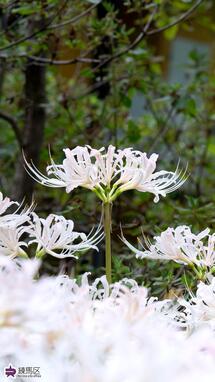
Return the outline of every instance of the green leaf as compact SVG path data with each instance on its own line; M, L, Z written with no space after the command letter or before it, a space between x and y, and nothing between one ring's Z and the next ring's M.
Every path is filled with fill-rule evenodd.
M173 40L175 37L178 31L179 27L178 23L177 25L171 27L165 31L164 30L164 35L167 40Z
M122 94L122 101L123 105L127 107L128 108L132 107L131 106L131 102L132 103L130 98L126 95Z
M186 105L185 109L188 114L192 117L196 116L197 112L196 103L194 99L193 98L189 98L186 103Z
M128 125L128 137L130 142L135 143L140 139L141 135L139 126L132 120L129 120Z
M81 70L81 75L87 78L93 78L94 76L94 75L91 69L89 68L85 68Z
M208 146L208 152L213 155L215 155L215 143L214 142L210 142Z

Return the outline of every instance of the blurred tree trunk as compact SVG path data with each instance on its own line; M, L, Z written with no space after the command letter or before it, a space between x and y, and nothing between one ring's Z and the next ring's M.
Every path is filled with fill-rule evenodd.
M40 151L42 145L44 132L46 115L45 113L46 91L46 67L36 64L30 60L26 63L25 74L25 123L22 134L23 149L25 156L28 161L32 160L36 166L38 163ZM22 154L21 154L16 167L15 179L14 184L13 197L15 200L22 201L24 197L27 202L31 201L32 195L34 188L34 181L28 174L25 169Z
M0 99L2 95L2 93L4 80L6 69L6 63L4 59L1 59L0 62Z
M101 43L97 48L96 55L95 53L95 58L100 58L103 56L107 56L112 54L112 42L110 36L103 36ZM110 92L110 86L109 82L105 82L105 84L99 87L97 91L98 97L101 99L105 99ZM103 3L102 2L98 4L97 9L97 16L99 20L103 19L105 18L107 14L107 10ZM102 68L97 72L97 78L98 76L101 82L106 78L109 67L109 64L102 66ZM121 0L108 0L108 3L112 5L119 13L122 8L122 4Z
M96 85L101 81L101 85L96 89L96 93L99 99L104 100L110 93L110 84L106 78L108 74L110 64L107 64L98 69L95 73L95 78L94 85ZM110 36L104 35L101 39L100 43L95 50L94 57L96 59L100 59L108 56L112 54L112 43ZM95 138L99 132L100 128L100 121L90 120L86 127L86 140L90 146L93 144ZM101 1L97 6L97 17L100 21L105 18L108 12L104 4ZM118 12L122 11L122 4L121 0L107 0L107 2L113 6ZM92 65L93 68L98 65Z
M7 13L7 10L5 13L3 5L0 5L0 29L1 33L5 31L9 25ZM3 58L1 58L0 61L0 99L2 95L2 93L3 87L6 70L6 60ZM13 6L12 7L13 9Z

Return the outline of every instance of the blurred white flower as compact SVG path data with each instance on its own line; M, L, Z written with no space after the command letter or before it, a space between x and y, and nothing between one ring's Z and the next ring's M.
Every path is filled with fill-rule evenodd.
M28 208L23 208L21 211L21 206L19 203L11 201L7 197L3 199L2 193L0 193L0 254L3 254L12 258L19 256L23 257L27 257L27 255L23 248L28 246L26 241L22 240L27 231L27 226L30 219L30 214L33 208L33 204ZM6 210L12 205L17 205L18 207L14 212L9 214L5 214Z
M192 297L191 301L187 305L190 314L189 321L189 325L195 328L204 325L209 325L214 331L215 327L215 277L213 277L210 282L200 282L197 287L196 295Z
M148 250L141 244L144 250L140 250L136 248L127 241L123 235L122 238L123 242L135 253L137 258L147 258L165 260L172 260L179 263L186 264L194 264L200 267L205 261L209 264L209 257L212 258L212 250L213 246L210 240L208 250L206 248L203 244L202 240L208 236L209 232L208 228L203 231L197 235L193 234L188 226L178 226L176 229L170 228L162 232L160 236L154 236L154 245L147 241Z
M102 147L99 151L88 146L83 147L79 146L71 150L67 148L64 151L66 157L61 164L55 164L51 157L51 165L47 166L47 176L43 175L33 164L29 164L25 159L26 168L30 175L37 181L44 185L51 187L66 187L66 192L70 192L79 186L93 190L103 202L111 202L124 191L134 189L143 192L149 192L155 195L154 201L159 202L159 196L166 196L166 194L174 191L182 185L186 179L186 170L183 172L177 168L175 172L161 171L155 172L158 155L154 153L148 158L146 153L129 149L117 150L114 146L110 145L106 151Z
M51 214L45 219L38 217L36 213L32 213L33 221L34 222L29 225L28 232L31 238L34 238L28 244L37 243L36 257L41 257L46 254L46 253L58 258L72 257L76 257L73 253L80 251L84 251L92 248L97 250L96 244L100 241L103 236L100 227L94 233L92 232L87 236L86 234L74 231L74 222L71 220L67 220L62 216Z
M10 224L8 225L5 224L3 225L0 224L0 254L3 255L9 256L12 258L14 258L18 256L24 257L28 257L26 253L23 248L28 246L26 242L22 240L23 235L26 231L26 227L24 226L18 226Z
M88 282L87 274L83 276L80 284L66 276L50 277L45 276L38 280L32 279L40 264L29 260L14 262L4 257L0 257L0 281L1 285L0 304L0 367L3 371L10 361L15 368L28 365L40 367L41 381L63 382L67 381L84 382L166 382L172 380L176 382L200 381L214 382L215 368L215 334L211 325L194 327L190 333L171 323L175 313L173 302L156 300L148 297L146 289L138 286L134 280L124 280L109 286L104 276L92 284ZM212 291L200 290L204 287L200 283L199 296L208 305L213 303ZM169 305L169 315L165 308L165 304ZM6 381L7 377L2 376L2 381ZM36 382L37 378L30 378Z

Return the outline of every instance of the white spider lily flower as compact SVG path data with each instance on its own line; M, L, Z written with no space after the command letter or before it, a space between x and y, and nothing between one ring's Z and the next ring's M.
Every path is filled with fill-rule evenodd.
M186 306L188 312L186 321L192 328L196 328L202 325L208 324L214 331L215 327L215 297L214 299L215 293L215 277L211 277L210 283L200 281L197 287L196 295L191 294L191 301L181 301L181 305Z
M0 254L8 256L13 259L14 258L19 256L22 257L28 257L26 253L23 249L23 247L27 247L28 246L26 242L21 239L24 233L25 235L26 231L26 226L22 227L22 226L17 227L16 225L8 225L4 224L6 225L0 225Z
M23 248L28 246L26 242L22 240L23 235L26 233L27 229L26 223L28 223L30 219L30 214L32 210L33 204L28 208L21 210L21 206L19 203L11 201L8 197L4 198L0 192L0 253L3 255L9 256L10 258L14 258L19 256L24 257L28 257L26 253ZM5 212L11 205L18 205L18 208L12 213L8 214L4 214Z
M42 184L46 186L53 187L65 187L68 193L74 189L80 186L87 188L92 189L99 183L98 170L92 162L92 157L89 147L84 147L78 146L72 150L68 149L64 149L65 157L66 157L61 165L55 164L51 157L51 165L47 166L47 176L45 176L35 167L33 162L31 166L26 160L24 156L24 159L27 167L27 171L30 170L30 175L37 181Z
M19 203L17 202L12 201L7 197L4 198L2 193L0 191L0 215L2 215L11 205L15 205L13 204L19 205Z
M75 188L81 186L86 188L93 189L99 182L99 172L97 167L92 161L93 155L88 147L77 146L74 150L64 149L65 157L62 167L59 164L58 169L52 161L52 165L47 167L47 171L48 175L57 175L66 185L66 192L71 192ZM58 173L55 171L58 170Z
M100 228L93 234L88 236L84 233L76 232L74 230L74 222L71 220L67 220L62 216L51 214L45 219L37 217L36 213L32 213L33 221L30 225L28 229L29 235L34 238L28 244L37 243L36 257L43 257L46 253L58 258L73 257L75 252L84 251L92 248L97 250L96 244L100 241L103 236L101 232Z
M164 196L180 187L186 181L186 169L183 173L177 167L175 172L161 171L155 172L158 155L153 153L148 159L147 154L129 148L121 150L117 150L114 146L110 145L106 151L102 148L98 150L94 149L89 146L82 147L78 146L72 150L68 149L64 149L65 157L62 164L57 164L51 159L51 165L46 167L47 176L43 175L33 164L29 164L24 157L26 169L35 180L44 185L51 187L64 187L68 193L80 186L91 190L95 192L103 202L112 202L124 191L135 189L141 192L149 192L155 195L154 201L159 202L159 196Z
M92 154L95 158L95 164L98 170L99 174L100 183L104 186L111 188L111 183L113 183L113 179L115 179L117 175L120 175L121 169L123 166L123 157L124 159L126 149L124 150L116 150L115 146L109 145L107 151L108 152L101 153L106 149L102 148L99 150L91 149Z
M3 196L1 192L0 193L0 227L4 226L8 227L9 225L13 226L17 226L17 227L30 221L30 215L34 208L34 203L33 203L28 207L26 207L22 208L23 204L24 203L20 203L13 201L12 201L7 197L3 198ZM18 206L13 213L6 214L5 213L10 206L11 206L14 205Z
M182 185L186 180L186 168L184 172L180 171L177 167L175 172L161 171L155 172L158 155L154 153L148 158L146 153L143 153L139 151L134 151L130 149L125 149L124 154L125 162L121 170L120 177L116 184L121 186L117 189L119 193L129 190L134 189L141 192L149 192L155 194L154 202L159 202L159 195L165 197L169 193L174 191Z
M208 235L208 240L206 245L202 242L199 243L199 258L201 265L206 267L211 268L214 266L215 266L215 234L211 234L213 235Z
M201 252L202 244L201 240L208 236L209 232L208 228L203 231L197 235L193 234L188 226L178 226L176 229L170 228L162 232L160 236L155 236L154 238L155 244L147 243L149 249L147 249L142 245L144 250L142 251L136 248L127 241L122 234L122 241L135 253L137 258L147 258L165 260L172 260L181 264L190 265L194 264L201 267Z
M62 164L60 165L55 164L51 157L51 165L47 166L47 176L45 176L37 170L33 163L31 166L24 157L25 162L27 167L27 171L30 171L30 175L37 181L42 184L51 187L65 187L68 193L80 186L95 191L98 186L102 193L101 184L104 186L110 185L113 177L119 170L119 162L123 152L118 153L117 155L115 147L110 145L108 148L107 153L102 154L104 147L99 150L93 149L89 146L82 147L78 146L72 150L68 149L64 149L65 157Z
M21 206L13 213L0 216L0 226L8 226L6 227L12 226L12 227L16 226L16 227L29 223L30 219L30 215L34 207L33 203L31 206L27 208L27 207L21 210Z

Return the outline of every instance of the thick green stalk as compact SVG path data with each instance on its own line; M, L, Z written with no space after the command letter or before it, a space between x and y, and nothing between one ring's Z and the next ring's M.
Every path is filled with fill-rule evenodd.
M107 203L109 202L103 204L104 208L104 222L105 242L105 259L106 277L109 284L110 284L112 280L111 275L111 203Z

